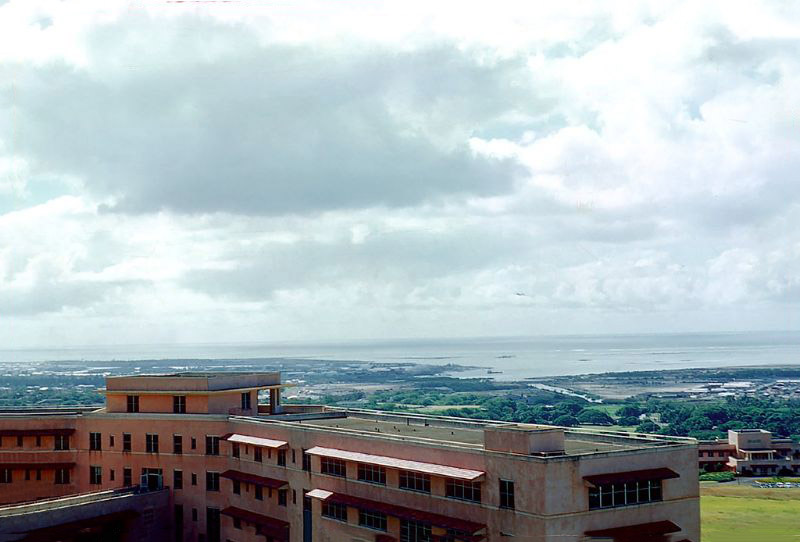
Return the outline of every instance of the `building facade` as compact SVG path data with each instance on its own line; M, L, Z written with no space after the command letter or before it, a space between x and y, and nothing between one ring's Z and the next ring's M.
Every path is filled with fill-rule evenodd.
M518 424L280 404L280 374L199 373L155 376L108 377L105 409L0 412L0 504L140 487L142 491L168 489L170 517L161 530L173 540L199 542L498 542L507 540L576 542L585 540L675 542L700 542L697 447L693 440ZM269 404L258 404L259 392L269 393Z
M800 474L800 444L789 439L773 438L769 431L758 429L746 429L737 431L729 430L727 440L712 440L700 441L698 445L699 467L707 471L732 471L744 475L767 476Z

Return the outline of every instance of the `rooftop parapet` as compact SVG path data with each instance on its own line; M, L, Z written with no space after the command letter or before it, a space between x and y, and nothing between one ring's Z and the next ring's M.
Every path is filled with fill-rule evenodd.
M128 391L141 393L176 392L204 392L227 391L273 387L281 385L281 372L232 372L210 373L181 373L157 375L122 376L110 376L106 378L106 390L110 392L117 392Z

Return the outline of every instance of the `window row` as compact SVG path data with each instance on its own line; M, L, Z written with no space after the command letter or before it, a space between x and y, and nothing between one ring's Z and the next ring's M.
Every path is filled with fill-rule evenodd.
M479 503L481 499L481 483L449 478L445 479L445 497ZM400 470L398 487L405 490L431 494L431 478L429 474ZM386 485L386 468L378 465L359 463L357 467L357 480L364 482L382 485ZM334 458L321 457L321 473L340 477L346 477L346 461ZM510 509L515 509L514 494L514 482L500 479L500 507Z
M54 435L54 447L53 449L57 451L69 449L69 435ZM7 437L0 436L0 448L7 446L11 447L12 445L8 442L15 442L16 447L20 448L24 447L24 437L21 435L17 435L14 440L10 439ZM35 447L39 448L43 447L42 435L34 435L35 443Z
M129 413L140 413L140 395L126 395L126 411ZM186 413L186 396L182 395L176 395L172 397L173 399L173 413L180 414ZM252 396L250 392L243 392L241 395L241 410L252 410Z
M60 485L62 484L70 484L70 468L55 468L54 483ZM42 481L42 469L24 469L23 481L30 481L34 480L38 481ZM9 484L14 482L13 469L9 468L0 469L0 483L4 483Z
M205 436L205 455L219 455L219 446L220 436ZM147 433L145 436L145 451L148 453L159 453L159 435ZM89 450L94 451L102 451L102 434L98 432L91 432L89 435ZM172 449L172 453L177 454L183 454L183 435L173 435ZM128 452L132 451L132 435L129 433L122 433L122 452ZM108 447L112 448L116 445L114 435L109 435ZM192 450L197 449L197 442L195 437L190 437L190 445ZM68 438L65 443L68 448Z
M433 542L432 526L424 522L405 519L400 519L400 542ZM358 509L358 526L382 532L387 532L387 515L381 512L365 509ZM328 518L347 523L348 519L347 506L343 504L334 502L322 502L322 515ZM448 529L444 537L440 536L435 540L443 542L455 542L469 539L469 534L452 529Z
M140 397L137 395L128 395L126 398L126 411L129 413L140 413ZM173 413L180 414L186 413L186 396L180 395L172 396L173 400Z
M277 466L286 466L287 456L286 450L280 448L277 452ZM263 462L263 449L259 446L253 446L253 461L258 462ZM233 458L241 458L241 445L237 442L233 442L231 448L231 454ZM267 451L267 456L270 460L272 456L272 450L268 448ZM294 463L295 457L295 453L292 449L292 460Z
M662 480L647 480L643 481L612 484L604 484L589 489L589 509L595 509L626 506L661 501L663 497Z

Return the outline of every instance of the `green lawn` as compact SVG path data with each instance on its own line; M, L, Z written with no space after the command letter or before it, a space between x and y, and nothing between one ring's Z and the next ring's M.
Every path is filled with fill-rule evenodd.
M800 489L762 489L730 484L716 484L718 487L703 487L701 492L702 542L800 542Z

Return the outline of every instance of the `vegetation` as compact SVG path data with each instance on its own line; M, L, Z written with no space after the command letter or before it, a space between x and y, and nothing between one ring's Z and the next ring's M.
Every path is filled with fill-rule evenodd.
M354 405L366 408L422 412L450 416L569 426L587 425L629 428L637 432L692 437L702 439L725 438L728 429L761 428L771 431L775 436L797 438L800 434L800 401L792 400L746 398L694 403L672 400L652 400L645 402L628 402L616 405L599 405L579 398L531 388L504 389L503 384L477 379L457 379L459 391L453 391L450 387L453 383L438 379L424 379L425 384L414 388L375 392L369 395L357 392L323 398L327 404Z
M797 520L797 511L800 504L800 490L786 489L764 489L729 484L719 485L715 484L711 487L705 486L701 488L701 518L703 542L754 542L758 541L781 542L797 541L800 537L800 524Z
M699 481L718 482L729 482L735 480L735 474L732 472L727 471L723 472L717 472L701 473L699 477Z

